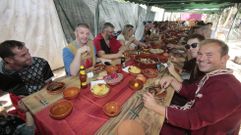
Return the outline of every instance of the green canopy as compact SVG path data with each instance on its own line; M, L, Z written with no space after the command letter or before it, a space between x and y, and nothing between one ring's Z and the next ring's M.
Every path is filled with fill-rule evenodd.
M163 8L167 11L178 12L198 12L205 13L203 12L209 13L216 12L214 11L219 11L227 7L234 6L235 3L240 3L241 1L239 0L126 0L124 1L128 1L140 4L144 4L148 6L154 6L158 7Z

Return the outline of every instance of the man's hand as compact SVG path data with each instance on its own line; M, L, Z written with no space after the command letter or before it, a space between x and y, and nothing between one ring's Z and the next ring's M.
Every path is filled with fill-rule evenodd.
M148 92L143 95L144 105L145 107L151 110L153 110L157 107L155 106L159 106L158 105L155 100L153 95L150 93Z
M173 62L178 62L177 58L173 56L170 56L170 61Z
M90 51L90 47L86 45L84 45L84 46L80 48L77 50L80 55L87 53L91 52Z
M167 44L167 47L171 49L176 47L176 45L172 44L168 43L170 44Z
M155 85L159 86L158 85L162 87L160 88L165 88L165 89L171 84L174 79L174 78L170 76L166 76L162 78L155 81Z
M0 116L5 116L6 117L7 116L7 112L5 108L2 106L0 106Z
M131 38L130 36L129 42L131 42L131 43L135 41L135 37L133 35Z
M145 107L151 110L156 112L157 113L162 114L160 115L165 115L165 107L158 104L157 103L154 98L154 97L151 93L147 92L147 93L143 95L144 105Z
M171 73L177 72L175 70L174 64L173 66L173 63L170 62L168 65L168 71Z
M18 109L23 110L21 111L27 112L29 110L27 108L22 101L21 99L19 102L18 100Z
M165 89L171 85L174 89L175 90L177 91L181 89L182 85L182 83L181 82L176 80L174 77L170 76L166 76L162 78L155 81L155 85L157 85L158 87L158 85L162 87L160 88L165 88Z

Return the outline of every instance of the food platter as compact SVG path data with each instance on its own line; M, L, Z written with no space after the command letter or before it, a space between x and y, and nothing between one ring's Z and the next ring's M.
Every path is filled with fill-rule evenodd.
M90 90L93 96L100 98L105 97L110 91L110 89L108 85L104 84L97 84L93 86L92 87Z
M96 64L94 67L93 72L95 73L99 73L105 69L105 65L103 64Z
M57 94L63 92L63 91L65 87L65 83L61 82L58 82L54 81L50 83L46 86L48 87L46 88L48 93L51 94Z
M149 92L154 95L155 99L157 99L162 100L166 95L167 94L166 90L160 87L156 86L152 86L144 88Z
M107 75L104 77L105 82L110 85L115 85L121 82L123 78L123 75L120 73L115 73Z
M131 66L128 68L128 72L132 75L136 76L137 74L141 73L141 69L135 66Z
M143 69L142 72L144 75L145 76L148 78L156 78L158 75L158 71L155 69L149 68L145 68L147 69Z

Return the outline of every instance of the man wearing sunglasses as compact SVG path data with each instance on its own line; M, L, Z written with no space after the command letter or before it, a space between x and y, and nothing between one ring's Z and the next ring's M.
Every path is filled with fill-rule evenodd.
M186 45L185 46L186 49L191 58L190 60L185 62L183 67L183 71L189 74L191 74L190 75L189 79L185 79L183 80L180 75L176 72L174 67L173 64L169 64L171 65L168 67L169 72L179 80L179 81L187 83L191 83L196 81L200 79L203 75L203 73L199 71L196 65L196 59L199 48L199 43L203 40L205 39L204 36L198 34L194 34L189 37Z

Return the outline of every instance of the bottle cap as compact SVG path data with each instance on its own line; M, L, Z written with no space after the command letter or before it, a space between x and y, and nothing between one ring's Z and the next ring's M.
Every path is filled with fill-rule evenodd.
M81 65L80 67L80 71L81 70L85 69L83 65Z

